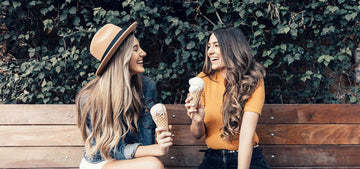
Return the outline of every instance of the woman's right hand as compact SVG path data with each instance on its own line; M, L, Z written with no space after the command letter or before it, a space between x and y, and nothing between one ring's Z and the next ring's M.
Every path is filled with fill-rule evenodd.
M187 110L187 115L192 119L192 123L195 123L201 125L203 124L204 118L205 113L204 108L200 103L201 103L201 99L198 104L195 104L191 103L192 98L189 93L185 101L185 107Z
M167 154L169 150L169 147L174 144L173 143L172 135L170 131L166 131L166 128L164 127L158 127L155 129L156 133L156 140L159 146L159 153L158 151L157 156L162 156ZM170 124L169 128L171 131L172 126Z

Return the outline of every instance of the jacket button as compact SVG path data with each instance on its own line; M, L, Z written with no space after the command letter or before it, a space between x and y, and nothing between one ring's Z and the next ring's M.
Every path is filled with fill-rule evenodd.
M147 108L146 107L145 112L149 112L149 109Z

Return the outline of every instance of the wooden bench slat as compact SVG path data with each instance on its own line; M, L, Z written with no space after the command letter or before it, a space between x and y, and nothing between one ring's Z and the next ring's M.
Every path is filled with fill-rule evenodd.
M302 125L298 124L284 124L270 125L258 124L256 131L260 138L260 144L287 144L291 145L296 144L351 144L358 145L360 142L359 138L360 134L360 124L311 124L307 125L307 124Z
M78 167L80 163L81 159L83 155L83 147L0 147L0 168L44 168L48 167L52 168L59 167Z
M7 138L5 139L0 139L0 146L83 146L84 144L81 139L80 130L74 125L44 125L36 126L22 125L18 126L0 126L0 138Z
M271 104L265 104L263 110L262 115L259 121L260 124L265 123L275 123L280 124L285 123L319 123L323 124L330 123L360 123L360 105L358 104L303 104L287 104L283 105ZM19 104L11 105L0 105L0 124L75 124L77 115L75 105L72 104L68 105L57 105L53 104L47 105L17 105ZM169 114L169 124L190 124L190 119L186 114L186 110L183 104L166 104L167 110Z
M204 156L204 152L199 152L199 150L205 150L208 148L205 146L171 146L168 154L160 158L164 165L168 167L184 167L188 166L190 167L194 167L198 166L201 162Z
M0 124L75 124L77 119L76 108L74 104L63 105L57 104L51 104L47 105L47 104L42 105L36 104L0 104Z
M291 124L271 125L260 124L257 128L257 132L260 138L260 144L264 145L285 144L291 145L298 144L352 144L356 145L359 144L360 125L336 125L332 124L326 125L295 125ZM17 125L15 126L0 126L0 138L7 138L5 139L0 139L0 146L83 146L79 130L76 125L37 125L33 126L25 125ZM174 145L197 145L204 146L205 144L204 138L200 139L195 139L189 131L189 125L173 125L172 133L174 134Z
M290 146L286 145L280 146L267 146L263 145L262 148L267 160L272 167L290 167L288 166L297 167L332 167L337 166L360 167L360 145L302 145Z
M319 123L323 124L330 123L355 123L360 124L360 104L265 104L262 113L259 123L275 123L279 124L284 123Z
M360 153L360 146L263 146L263 150L270 165L276 167L287 167L291 166L296 167L320 167L343 166L360 166ZM82 157L82 147L4 147L0 147L0 167L5 168L29 168L52 167L77 167ZM170 148L169 154L160 158L166 167L196 167L202 160L204 153L197 151L206 149L206 146L174 146Z

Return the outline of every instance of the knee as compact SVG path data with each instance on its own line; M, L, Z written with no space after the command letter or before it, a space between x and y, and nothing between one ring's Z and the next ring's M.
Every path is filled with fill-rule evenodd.
M147 168L152 169L165 169L163 163L156 157L148 157L146 161L147 165L146 164Z

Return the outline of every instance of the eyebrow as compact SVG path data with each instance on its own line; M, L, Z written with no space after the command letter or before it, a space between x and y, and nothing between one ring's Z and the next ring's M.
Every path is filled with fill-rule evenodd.
M213 42L212 43L213 44L215 44L219 42L217 41ZM207 43L208 45L211 44L211 43Z
M138 45L134 45L133 48L138 47Z

